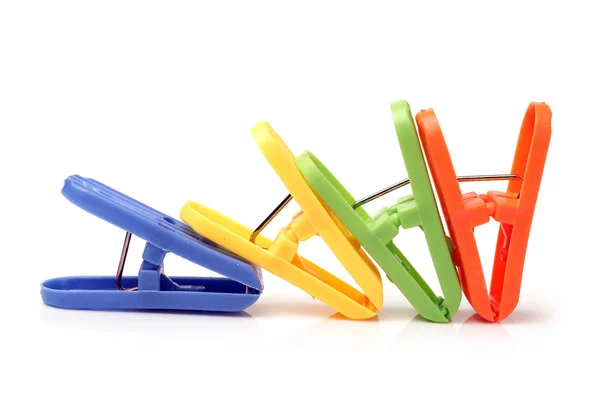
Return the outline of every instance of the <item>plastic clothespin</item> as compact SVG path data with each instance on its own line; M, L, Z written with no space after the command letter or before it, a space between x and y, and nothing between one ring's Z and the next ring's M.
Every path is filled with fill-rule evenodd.
M41 286L41 295L44 302L51 306L72 309L121 310L194 310L224 312L237 312L245 309L257 301L263 290L262 274L259 268L229 252L196 233L187 225L96 181L78 176L70 176L65 182L62 193L68 200L90 213L126 231L126 236L116 277L102 276L91 276L63 277L44 281ZM172 253L220 274L226 277L169 277L164 274L164 259L167 253ZM137 277L122 277L131 235L146 240L142 263Z
M310 188L296 167L293 154L279 136L267 122L260 122L252 130L252 134L262 153L288 190L289 194L269 216L254 231L201 204L191 201L185 204L180 213L181 219L199 233L216 242L231 251L287 281L328 305L346 317L352 319L366 319L374 317L383 305L383 290L381 276L375 266L345 229L320 201ZM315 264L297 254L300 243L314 236L320 236L365 293L361 292ZM282 228L274 242L259 234L273 218L294 198L301 209L286 227Z
M549 106L544 103L531 102L523 118L512 167L511 174L465 177L457 178L447 146L435 113L432 109L420 111L416 117L419 132L451 237L456 247L454 256L465 295L477 313L490 322L501 321L510 315L518 304L525 258L529 235L550 141L552 113ZM488 222L491 218L500 223L489 296L473 229ZM462 195L459 181L509 180L507 192L492 191L482 195L471 192Z
M461 302L462 292L442 225L409 105L406 101L400 100L390 105L393 119L404 162L409 178L358 201L352 196L316 156L307 151L296 159L296 165L314 191L351 233L359 243L380 266L420 315L429 320L442 323L447 322L456 312ZM393 240L399 232L400 227L405 229L419 227L424 233L444 297L437 296L395 244ZM396 205L384 208L372 217L360 206L410 183L413 193L398 200Z

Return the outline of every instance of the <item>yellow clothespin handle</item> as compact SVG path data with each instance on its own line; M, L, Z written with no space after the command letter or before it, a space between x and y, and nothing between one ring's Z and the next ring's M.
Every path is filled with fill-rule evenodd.
M302 210L286 227L282 228L274 242L260 234L253 244L250 240L252 230L207 207L192 201L186 202L180 213L181 219L201 235L289 282L351 319L366 319L374 317L383 306L383 289L381 277L376 267L348 232L323 203L319 200L296 167L294 156L276 132L265 122L260 122L252 130L252 134L261 151ZM348 271L365 294L308 260L297 254L298 244L316 235L320 236L337 258Z

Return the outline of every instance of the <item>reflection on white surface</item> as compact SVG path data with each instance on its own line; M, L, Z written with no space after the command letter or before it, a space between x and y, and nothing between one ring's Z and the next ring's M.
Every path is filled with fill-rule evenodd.
M42 304L40 311L41 320L48 326L82 330L125 333L129 332L136 333L147 331L167 330L176 334L194 333L199 331L206 333L208 328L236 323L238 330L251 330L256 321L252 316L245 312L226 314L203 312L151 311L101 311L71 310L56 308Z
M280 348L288 348L303 349L307 348L325 351L348 350L356 351L359 350L376 350L382 348L383 342L381 336L382 325L378 317L367 320L349 320L338 313L306 326L301 327L279 342Z
M198 342L209 340L215 345L244 347L249 345L272 349L322 349L357 350L404 349L425 345L486 342L511 343L513 338L509 329L525 324L530 326L543 325L547 319L541 313L525 309L516 311L506 322L493 324L483 320L467 306L462 307L449 324L439 324L428 321L417 315L407 304L392 302L373 319L360 321L346 319L318 301L310 300L278 298L267 298L244 312L229 314L165 311L113 311L62 310L41 304L40 315L42 321L47 327L109 334L116 338L152 338L158 335L165 337L172 341L190 341Z

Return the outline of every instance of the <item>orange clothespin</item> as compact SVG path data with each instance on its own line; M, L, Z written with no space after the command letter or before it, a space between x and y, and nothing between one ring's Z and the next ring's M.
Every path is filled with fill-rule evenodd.
M550 141L552 113L549 106L544 103L531 102L526 111L517 144L511 174L463 177L457 178L437 117L432 109L420 111L416 116L419 133L449 231L450 236L455 246L453 257L466 296L473 307L482 317L491 322L501 321L510 315L517 305L519 299L524 263L531 226ZM473 228L488 222L491 218L500 223L493 269L490 292L488 293ZM462 195L459 181L509 180L507 192L492 191L482 195L471 192Z

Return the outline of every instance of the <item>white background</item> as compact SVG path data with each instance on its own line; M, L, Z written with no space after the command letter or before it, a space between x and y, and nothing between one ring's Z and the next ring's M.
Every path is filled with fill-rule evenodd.
M597 148L600 77L598 12L591 2L460 2L397 1L393 2L249 2L111 1L7 1L0 3L0 145L3 264L1 306L0 396L37 396L204 395L320 396L327 394L374 396L514 396L552 392L595 395L598 348L598 229ZM509 172L520 124L529 101L546 101L553 110L553 135L530 238L519 307L502 325L478 322L466 300L451 324L439 325L420 321L401 293L384 277L385 305L377 319L366 323L341 320L328 307L265 271L265 295L242 316L70 311L45 307L39 294L39 283L48 278L72 275L114 275L123 237L121 231L69 203L60 193L64 179L72 173L95 178L175 217L188 198L206 204L254 228L287 193L253 142L249 129L261 119L270 122L296 155L310 148L358 198L406 177L388 106L397 99L407 99L414 111L433 107L439 118L458 174ZM439 290L421 233L402 230L396 241L435 289ZM318 239L305 245L303 254L349 281L347 274ZM478 228L477 237L486 273L490 276L497 223ZM206 271L170 255L165 270L172 275L203 275ZM143 245L134 238L125 273L136 274ZM294 202L266 232L272 237L297 209ZM406 189L366 206L372 212L410 191ZM505 183L462 186L464 190L504 189Z

